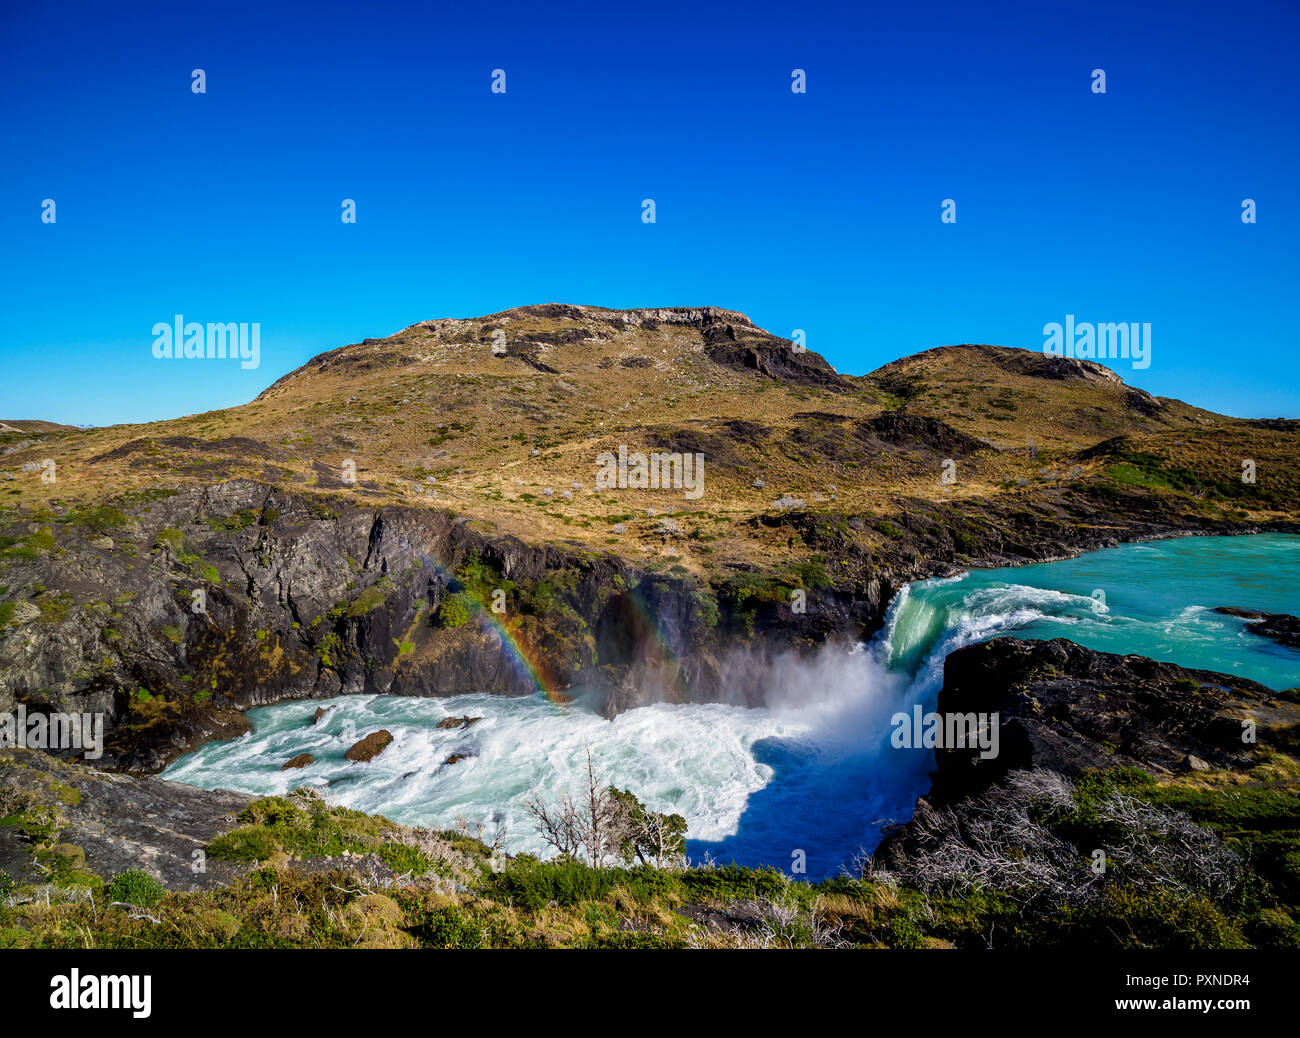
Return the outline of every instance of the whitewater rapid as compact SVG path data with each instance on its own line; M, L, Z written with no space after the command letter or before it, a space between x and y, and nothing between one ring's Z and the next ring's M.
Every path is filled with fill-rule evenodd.
M1280 688L1300 683L1300 657L1244 630L1243 621L1211 612L1219 604L1299 612L1300 538L1270 535L1121 546L1074 560L917 582L896 594L877 639L870 646L827 647L807 658L780 658L764 676L767 707L755 709L721 704L653 705L606 720L578 701L558 706L539 695L518 700L473 693L441 700L372 694L283 704L249 711L255 731L234 740L207 744L169 766L162 777L198 786L272 795L304 784L319 787L333 802L410 824L449 828L461 817L490 840L499 830L508 853L547 853L523 805L533 792L552 802L584 787L587 751L604 782L633 791L654 810L679 813L688 821L690 857L784 868L805 856L810 879L835 874L855 856L875 848L887 823L905 821L928 786L933 751L892 748L890 718L899 711L934 709L945 657L957 649L1008 632L1024 637L1064 637L1108 651L1135 652L1211 669L1232 670ZM343 759L353 742L382 727L395 739L379 757L363 765ZM440 729L440 720L468 715L482 718L467 729ZM317 757L308 767L284 772L283 763L302 752ZM1138 565L1159 587L1133 580ZM328 710L320 724L311 723L318 705Z
M651 705L606 720L579 702L560 706L539 695L516 700L477 693L438 700L374 694L281 704L249 712L255 731L225 743L210 743L174 763L162 777L206 788L231 788L258 794L284 793L300 785L317 786L335 803L414 825L451 828L461 817L491 840L502 831L507 852L547 852L523 805L534 792L550 803L585 787L587 750L598 773L606 783L632 790L654 810L679 813L688 820L691 857L789 866L801 851L812 875L832 874L857 851L875 846L882 822L905 815L925 786L928 754L913 754L910 768L880 761L883 754L898 755L888 744L888 717L905 698L905 685L869 651L826 650L814 661L787 661L772 669L774 706L756 709L718 704ZM364 765L344 760L344 751L363 736L382 727L395 737L381 755ZM465 716L482 718L464 729L438 728L440 720ZM305 768L283 771L284 762L304 752L317 759ZM319 723L311 722L317 706L327 711Z

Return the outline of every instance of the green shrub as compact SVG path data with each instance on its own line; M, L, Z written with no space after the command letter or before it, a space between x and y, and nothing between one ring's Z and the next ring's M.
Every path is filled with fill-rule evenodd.
M681 873L680 880L688 897L726 903L738 900L774 899L786 891L790 885L782 874L774 868L748 868L732 865L711 869L692 869Z
M27 546L39 552L45 552L51 550L56 544L54 535L48 527L43 527L28 536L25 541Z
M159 531L155 543L155 547L165 548L175 552L181 552L184 542L184 535L179 529L165 528Z
M491 595L492 590L501 585L501 576L494 566L484 560L477 551L471 553L455 572L455 577L461 588L480 601L486 601Z
M122 902L143 908L152 907L158 904L166 894L166 890L158 880L146 872L136 869L130 869L116 875L104 890L104 897L111 902Z
M433 860L417 848L394 842L389 842L380 846L376 852L381 861L397 874L411 873L421 877L433 867Z
M917 949L923 947L923 935L916 923L906 916L900 916L892 919L884 935L884 941L891 949Z
M1300 949L1300 925L1297 925L1289 913L1284 910L1276 908L1268 908L1261 911L1248 927L1252 943L1255 947L1296 949Z
M521 856L511 862L510 867L493 877L492 883L498 895L528 912L536 913L553 901L563 906L571 906L605 897L617 886L624 873L619 870L593 868L581 862L563 860L540 862L527 856Z
M344 646L341 638L337 633L329 632L320 639L315 648L315 653L323 665L327 667L333 667L335 658L343 655Z
M710 628L716 627L720 617L717 599L712 593L705 591L697 594L697 602L699 607L701 618L706 626Z
M457 592L446 596L440 605L438 616L439 625L444 628L458 628L468 623L477 604L465 592Z
M367 588L348 605L345 612L348 617L359 617L380 608L386 601L390 587L387 579L382 579L378 583Z
M752 573L740 573L728 580L720 590L720 597L730 600L738 611L748 611L756 609L760 604L772 604L788 602L791 589L785 583L770 576Z
M522 597L522 604L525 611L537 616L547 616L554 608L557 601L557 591L551 581L543 579L534 583Z
M19 802L8 807L11 812L0 818L0 827L11 828L33 844L47 844L53 842L65 827L66 821L62 814L56 806L49 804L31 803L28 798L20 798Z
M66 592L42 595L35 603L41 612L40 619L41 623L54 624L60 623L67 618L75 602L72 596Z
M827 572L823 560L816 557L809 561L796 563L791 567L800 587L807 589L815 589L828 587L833 583Z
M471 949L482 947L484 935L482 927L477 925L454 906L446 906L429 911L410 931L419 943L424 947Z
M215 838L208 846L207 853L214 858L235 861L260 861L268 859L279 849L275 836L271 831L260 826L251 826L238 829Z
M100 534L107 534L118 528L127 525L129 519L121 510L107 505L103 505L75 512L69 519L73 524L85 526Z
M48 881L58 887L88 887L94 890L103 886L103 880L97 875L87 870L84 850L77 845L64 843L54 845L38 851L36 855L36 861L48 871Z
M227 531L238 531L246 529L254 524L258 517L256 512L251 509L241 509L222 520L215 521Z
M1232 949L1248 946L1236 924L1208 899L1164 889L1141 891L1131 887L1119 887L1110 889L1100 904L1079 913L1074 926L1065 918L1058 934L1065 935L1069 930L1070 943L1102 947L1139 948Z

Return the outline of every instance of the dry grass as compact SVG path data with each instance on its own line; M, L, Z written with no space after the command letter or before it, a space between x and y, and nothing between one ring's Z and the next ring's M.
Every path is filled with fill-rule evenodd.
M714 556L745 557L757 563L789 557L785 539L743 523L789 492L815 509L870 515L891 514L901 498L982 500L1105 475L1108 459L1075 459L1077 449L1123 433L1137 450L1159 450L1178 464L1237 473L1243 456L1258 458L1262 473L1297 469L1296 434L1227 419L1175 402L1146 403L1115 379L1047 379L1006 369L988 357L1038 357L1028 352L952 347L910 357L862 378L842 377L839 392L715 364L700 329L687 324L625 325L615 312L583 308L558 317L523 309L476 320L423 322L387 338L335 349L288 375L246 406L154 423L87 430L22 428L0 434L10 445L40 438L4 459L13 480L0 484L0 503L32 508L237 478L343 493L372 502L422 504L477 518L496 532L652 556L699 572ZM596 456L603 451L662 449L666 433L724 446L724 459L706 449L706 494L696 502L679 491L594 491ZM835 454L825 443L852 436L854 423L902 407L998 446L960 461L956 486L941 485L936 456L897 450ZM48 485L21 464L54 458L59 481ZM504 329L512 355L494 356L489 333ZM671 512L682 533L665 536L658 528L662 514ZM347 458L357 465L355 486L340 479ZM783 341L753 329L746 331L779 351ZM751 440L729 422L763 427Z

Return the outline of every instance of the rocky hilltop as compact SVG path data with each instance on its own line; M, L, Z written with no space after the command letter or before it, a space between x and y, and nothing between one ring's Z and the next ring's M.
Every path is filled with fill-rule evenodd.
M434 320L319 355L242 407L147 425L85 430L23 422L0 433L0 707L105 712L109 725L105 766L152 773L199 740L241 732L247 706L358 691L589 694L607 715L654 699L759 701L759 665L775 654L871 636L902 583L967 567L1052 559L1138 537L1300 529L1300 431L1296 423L1239 421L1143 393L1101 366L996 346L942 346L860 377L839 374L819 355L760 329L741 314L711 307L622 310L548 304L467 320ZM702 455L702 491L598 487L598 457L623 451ZM1256 461L1257 482L1241 482L1242 458ZM57 461L57 481L41 480L45 460Z

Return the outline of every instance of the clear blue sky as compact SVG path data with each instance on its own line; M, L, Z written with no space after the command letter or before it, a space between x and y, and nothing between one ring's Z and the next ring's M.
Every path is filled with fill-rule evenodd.
M1154 360L1146 372L1115 365L1128 382L1244 417L1300 415L1297 345L1300 7L1293 3L864 3L442 4L172 3L4 3L0 20L0 418L42 418L86 425L148 420L243 403L314 353L438 316L474 316L529 303L559 301L620 307L712 304L740 310L779 335L805 328L809 346L852 374L934 345L977 341L1042 348L1044 323L1078 320L1151 322ZM261 322L262 366L154 360L151 327L179 312L191 320ZM941 199L957 201L957 224L939 222ZM807 69L807 94L791 93L791 69ZM358 223L340 222L341 199L357 200ZM506 69L507 94L490 93L492 69ZM1258 201L1258 224L1239 219L1245 197ZM657 200L657 224L640 222L644 197ZM207 94L191 93L191 69L206 70ZM1106 69L1107 94L1092 93L1090 71ZM42 199L57 201L57 223L40 222Z

